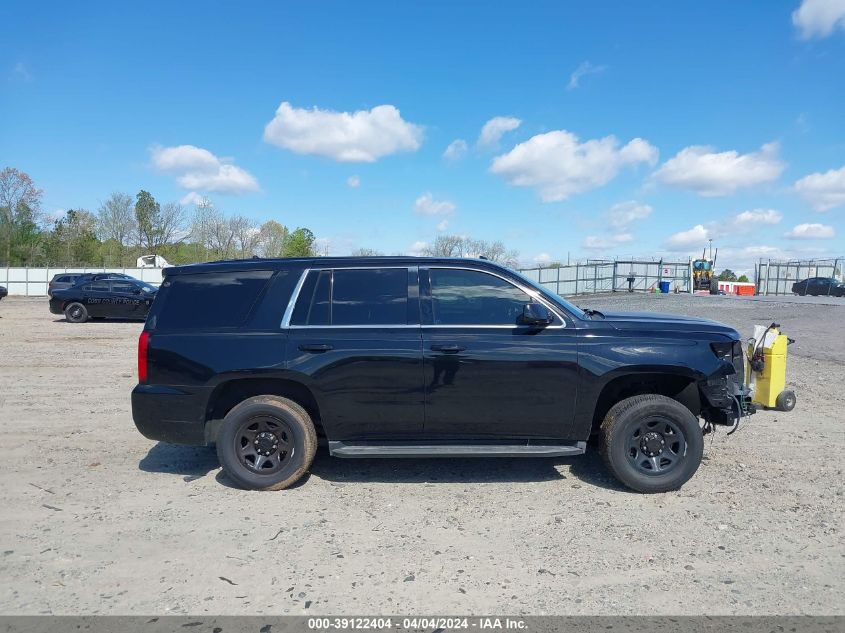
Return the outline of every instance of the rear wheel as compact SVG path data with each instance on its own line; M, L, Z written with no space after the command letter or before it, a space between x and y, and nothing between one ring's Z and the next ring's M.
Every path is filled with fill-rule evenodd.
M217 454L224 471L239 485L247 489L262 490L280 490L288 487L301 478L311 465L316 451L317 444L316 431L308 413L298 404L288 399L276 396L255 396L236 405L225 417L216 441Z
M84 305L78 302L72 302L65 307L64 312L67 321L73 323L82 323L88 320L88 312Z
M640 395L621 401L611 408L600 427L601 439L601 453L608 467L620 482L634 490L646 493L655 493L676 490L689 480L699 467L703 453L703 436L696 417L685 406L670 398L659 395Z

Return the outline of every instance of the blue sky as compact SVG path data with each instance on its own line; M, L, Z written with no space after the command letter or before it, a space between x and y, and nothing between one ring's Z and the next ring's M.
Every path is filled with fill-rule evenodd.
M845 0L769 0L757 2L494 3L490 2L365 3L169 2L6 2L0 10L5 29L0 47L0 163L26 170L44 190L44 211L96 207L113 191L150 190L161 202L206 196L224 211L311 228L333 255L367 246L387 253L414 252L442 231L507 243L526 262L612 256L688 256L713 239L723 265L742 270L758 257L842 255L845 224Z

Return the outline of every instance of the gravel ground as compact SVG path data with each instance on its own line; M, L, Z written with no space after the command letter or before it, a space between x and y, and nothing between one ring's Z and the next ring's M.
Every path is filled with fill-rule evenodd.
M596 308L674 312L719 319L750 335L754 323L778 322L798 342L790 347L789 380L799 399L793 413L761 412L735 435L707 437L703 467L680 492L647 496L620 489L594 454L567 459L389 460L338 460L321 449L304 484L280 493L252 493L234 489L221 474L213 449L159 445L138 435L131 421L129 393L135 382L135 348L141 324L98 322L74 326L48 313L45 299L10 298L0 303L0 425L3 465L0 475L1 535L0 614L360 614L364 613L663 614L843 614L843 465L845 406L842 387L844 302L756 301L727 297L616 295L577 301Z

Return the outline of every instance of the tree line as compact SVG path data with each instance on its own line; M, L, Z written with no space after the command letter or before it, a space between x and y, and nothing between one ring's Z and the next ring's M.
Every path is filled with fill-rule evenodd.
M145 189L133 196L120 192L113 193L94 211L81 208L67 210L60 217L48 218L42 211L42 192L28 174L8 166L0 172L0 266L77 266L132 267L140 255L159 254L173 264L251 257L303 257L316 255L315 236L309 228L299 227L292 230L272 219L261 223L242 215L226 215L207 199L200 200L192 214L179 202L160 203Z

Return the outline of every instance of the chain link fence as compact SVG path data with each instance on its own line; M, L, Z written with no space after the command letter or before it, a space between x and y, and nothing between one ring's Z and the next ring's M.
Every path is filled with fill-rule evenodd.
M793 283L814 277L834 278L843 281L843 273L842 268L845 263L845 256L836 258L780 261L770 259L766 261L761 259L756 268L756 289L758 295L791 295Z
M553 291L562 296L633 290L643 292L650 292L660 287L661 282L668 282L670 292L691 292L692 288L691 276L692 268L690 260L680 262L623 260L590 260L586 262L550 268L521 269L519 272L531 279L549 287Z

